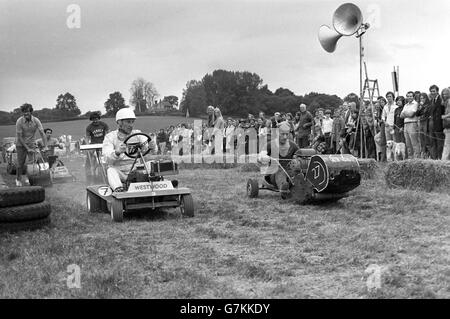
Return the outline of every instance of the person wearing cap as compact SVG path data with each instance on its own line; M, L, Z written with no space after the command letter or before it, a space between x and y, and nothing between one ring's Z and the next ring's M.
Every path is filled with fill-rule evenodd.
M313 118L311 113L307 110L307 106L302 103L299 107L300 109L298 121L295 129L295 133L296 143L300 148L307 148L309 145L309 138L311 130L313 123Z
M123 142L131 135L137 133L141 133L141 131L133 129L136 118L134 111L129 108L121 108L116 114L116 122L118 126L118 129L110 132L106 135L103 141L102 152L107 165L107 176L108 182L112 190L116 192L124 191L123 184L121 184L127 180L127 174L130 170L134 162L134 159L125 156L126 146ZM155 140L151 140L143 150L145 152L150 148L152 154L157 154L158 149ZM147 141L145 137L141 135L137 136L140 143L144 143Z
M86 128L86 135L85 139L88 144L102 144L105 137L109 130L108 125L102 121L100 121L101 115L100 111L96 111L91 113L89 118L91 122ZM85 170L87 175L87 179L95 175L94 169L95 167L95 155L94 157L95 150L88 150L86 155ZM96 152L97 157L101 156L101 151Z
M59 149L63 149L64 145L64 144L59 142L57 138L51 137L53 132L51 128L45 128L44 130L46 142L47 144L47 150L45 150L45 147L44 142L42 138L35 141L39 149L40 150L44 160L49 162L49 166L51 167L53 165L54 161L53 157L55 152L55 148L58 147Z
M275 155L273 154L272 143L268 142L266 149L259 153L259 158L262 163L270 161L270 157L278 158L279 162L283 169L279 169L274 173L266 175L264 178L266 182L276 187L280 190L281 196L284 198L289 191L290 186L288 177L285 172L289 172L289 160L293 159L295 154L299 148L294 142L289 139L291 127L287 122L282 122L278 128L278 140L276 144L276 148L279 153Z

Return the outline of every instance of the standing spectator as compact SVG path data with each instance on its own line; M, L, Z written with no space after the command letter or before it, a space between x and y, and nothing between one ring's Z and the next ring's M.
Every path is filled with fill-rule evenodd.
M362 116L362 122L364 134L365 142L365 147L364 152L367 152L366 156L369 158L377 159L375 140L374 138L376 133L375 132L375 125L373 113L370 107L370 106L365 109L365 110Z
M331 119L331 110L327 109L326 111L325 109L325 116L322 121L322 128L321 128L323 135L324 136L326 145L328 150L331 150L332 148L331 136L333 127L333 119Z
M405 143L405 138L403 133L404 127L404 119L400 117L400 115L403 110L403 109L405 102L405 98L402 96L398 96L395 101L396 101L397 107L395 110L394 117L394 132L393 134L394 142L399 143Z
M345 127L344 120L339 109L335 109L334 112L334 117L332 125L331 140L331 151L334 155L340 151L339 142L340 139L343 135L345 131Z
M351 115L351 111L349 107L349 103L345 101L344 101L341 107L342 110L341 115L344 120L344 123L347 123ZM356 103L355 106L356 108Z
M415 91L414 94L414 101L418 102L416 103L419 104L420 102L420 98L421 92L419 91Z
M361 130L358 126L359 112L356 107L356 103L351 102L351 114L347 123L346 128L346 138L344 144L344 152L345 154L349 153L358 158L360 151L360 142Z
M167 134L164 129L160 129L160 130L157 136L157 141L159 148L160 154L163 155L165 154L167 140L168 138Z
M418 103L414 99L414 92L409 91L406 96L406 100L407 102L402 111L400 117L404 118L404 132L406 145L409 158L418 158L421 152L420 148L418 132L417 116L416 115L418 108Z
M442 160L445 161L449 161L450 159L450 88L446 88L442 90L442 97L444 101L445 108L445 112L443 116L442 115L444 134L445 134L445 138L442 156Z
M215 110L213 106L211 105L207 107L207 117L208 115L207 123L207 127L213 127L214 125L215 119L214 114L214 110Z
M431 103L430 110L429 127L431 150L431 159L440 159L441 155L443 151L444 137L442 121L442 116L445 111L445 107L439 94L439 88L435 85L430 86L430 97Z
M395 96L393 92L388 92L386 95L387 103L384 107L382 113L382 117L381 119L384 124L385 128L385 135L386 141L390 141L394 140L394 124L395 110L397 109L398 105L394 100Z
M299 147L300 148L305 148L309 146L309 137L313 123L313 118L311 114L307 109L306 105L302 103L300 106L298 125L295 131L296 143Z
M89 118L91 122L86 128L86 140L88 144L102 144L106 135L109 131L108 125L102 121L100 121L101 113L97 111L91 113ZM101 154L101 150L88 150L86 155L85 168L86 178L89 182L97 172L94 171L96 166L96 160L95 155L100 158ZM70 148L70 141L69 143L69 147L66 148L68 152Z
M92 123L89 124L86 129L86 139L89 145L90 144L102 144L104 139L104 138L109 131L108 125L104 122L100 121L101 115L100 117L100 112L97 111L90 114L90 118L89 118Z
M316 137L321 136L323 135L322 128L323 112L321 109L317 109L319 110L316 110L314 120L314 125L312 129L313 138L315 139Z
M235 125L232 119L230 118L228 118L227 123L227 127L225 128L225 132L226 146L225 144L226 152L228 153L232 152L231 151L234 147L235 126Z
M421 158L428 158L431 154L430 149L429 136L429 132L428 125L430 113L430 101L428 95L425 93L420 93L419 104L417 114L418 118L419 140L421 152Z
M282 122L282 120L281 113L279 112L275 112L273 117L271 119L272 124L272 128L278 128L278 124Z
M387 142L386 134L386 130L385 123L383 119L383 112L384 108L387 104L387 100L383 97L382 96L378 98L379 108L377 111L377 119L378 123L377 127L378 131L378 135L377 139L375 139L376 142L379 147L379 157L378 159L383 162L387 160L386 155L386 140Z
M265 113L262 111L260 111L259 114L259 120L260 118L263 122L264 124L266 120L265 117Z
M33 109L32 104L25 103L20 108L23 115L16 121L16 147L17 157L16 180L16 186L19 187L23 185L23 182L29 185L29 181L26 176L22 177L26 172L26 168L25 164L28 156L33 156L36 151L36 144L34 138L36 131L39 131L43 142L43 151L47 151L47 140L40 120L32 115Z

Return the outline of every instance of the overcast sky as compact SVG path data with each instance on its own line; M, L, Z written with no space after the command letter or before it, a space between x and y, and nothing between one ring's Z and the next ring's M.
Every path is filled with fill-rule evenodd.
M206 74L218 69L258 73L273 92L280 87L288 88L300 96L313 91L345 96L349 92L359 92L359 67L358 40L354 37L341 38L335 52L330 54L322 49L317 38L318 29L323 24L331 25L333 11L345 1L279 0L176 0L118 1L42 0L36 1L0 0L0 110L10 111L26 102L33 104L36 109L55 107L57 95L68 91L75 96L82 113L91 110L104 110L103 105L111 92L120 91L128 104L131 82L139 76L154 83L161 96L176 95L180 98L187 81L193 79L199 80ZM428 87L434 83L441 87L450 86L450 2L446 0L377 1L354 1L361 9L365 20L373 24L364 37L369 78L378 79L382 94L392 89L391 72L394 65L400 65L400 93L410 90L428 91ZM72 29L67 26L69 4L78 4L81 10L81 27Z

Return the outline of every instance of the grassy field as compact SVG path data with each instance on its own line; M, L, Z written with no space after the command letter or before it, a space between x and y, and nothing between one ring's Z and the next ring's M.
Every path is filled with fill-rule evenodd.
M192 188L197 213L194 218L182 219L178 210L161 211L151 215L139 214L128 217L123 223L113 223L107 214L87 214L85 207L84 181L80 159L65 160L80 181L70 184L60 184L46 189L46 195L52 206L52 225L39 231L0 235L0 298L235 298L450 298L450 281L449 194L386 189L381 173L376 179L366 180L348 197L334 204L307 206L299 206L279 199L276 193L262 193L260 198L249 200L244 193L247 177L256 177L258 173L242 171L238 168L229 169L187 170L181 171L178 177L180 184ZM373 263L382 267L382 285L379 290L369 291L366 286L367 275L364 270ZM66 267L74 263L81 267L81 289L68 289L66 285ZM6 180L11 185L13 179L7 175ZM0 173L5 174L4 164Z
M145 116L141 117L138 117L136 121L135 128L147 133L151 131L157 130L181 123L193 122L195 118L176 117L168 116ZM84 136L86 127L91 123L88 119L83 120L56 122L43 123L44 128L48 127L53 129L53 136L58 137L62 135L71 135L73 140L77 140ZM4 137L15 136L15 125L4 125L0 127L0 142ZM109 127L112 131L118 127L113 118L106 118L101 120L108 124ZM36 133L36 138L40 138L39 133Z

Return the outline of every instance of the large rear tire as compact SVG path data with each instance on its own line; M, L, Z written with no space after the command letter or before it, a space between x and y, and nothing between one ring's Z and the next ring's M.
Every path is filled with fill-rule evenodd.
M181 214L184 218L184 216L189 217L194 217L194 203L193 198L191 194L185 194L187 195L182 195L180 201L180 208Z
M249 179L247 183L247 196L251 198L255 198L258 197L259 190L258 181L254 179Z
M43 202L45 199L45 191L43 187L37 186L25 186L27 187L13 188L2 190L0 190L0 208L5 207L9 207L13 206L30 204Z
M113 221L118 222L122 222L123 220L123 210L124 212L123 205L123 201L115 198L112 199L111 208L111 217Z

